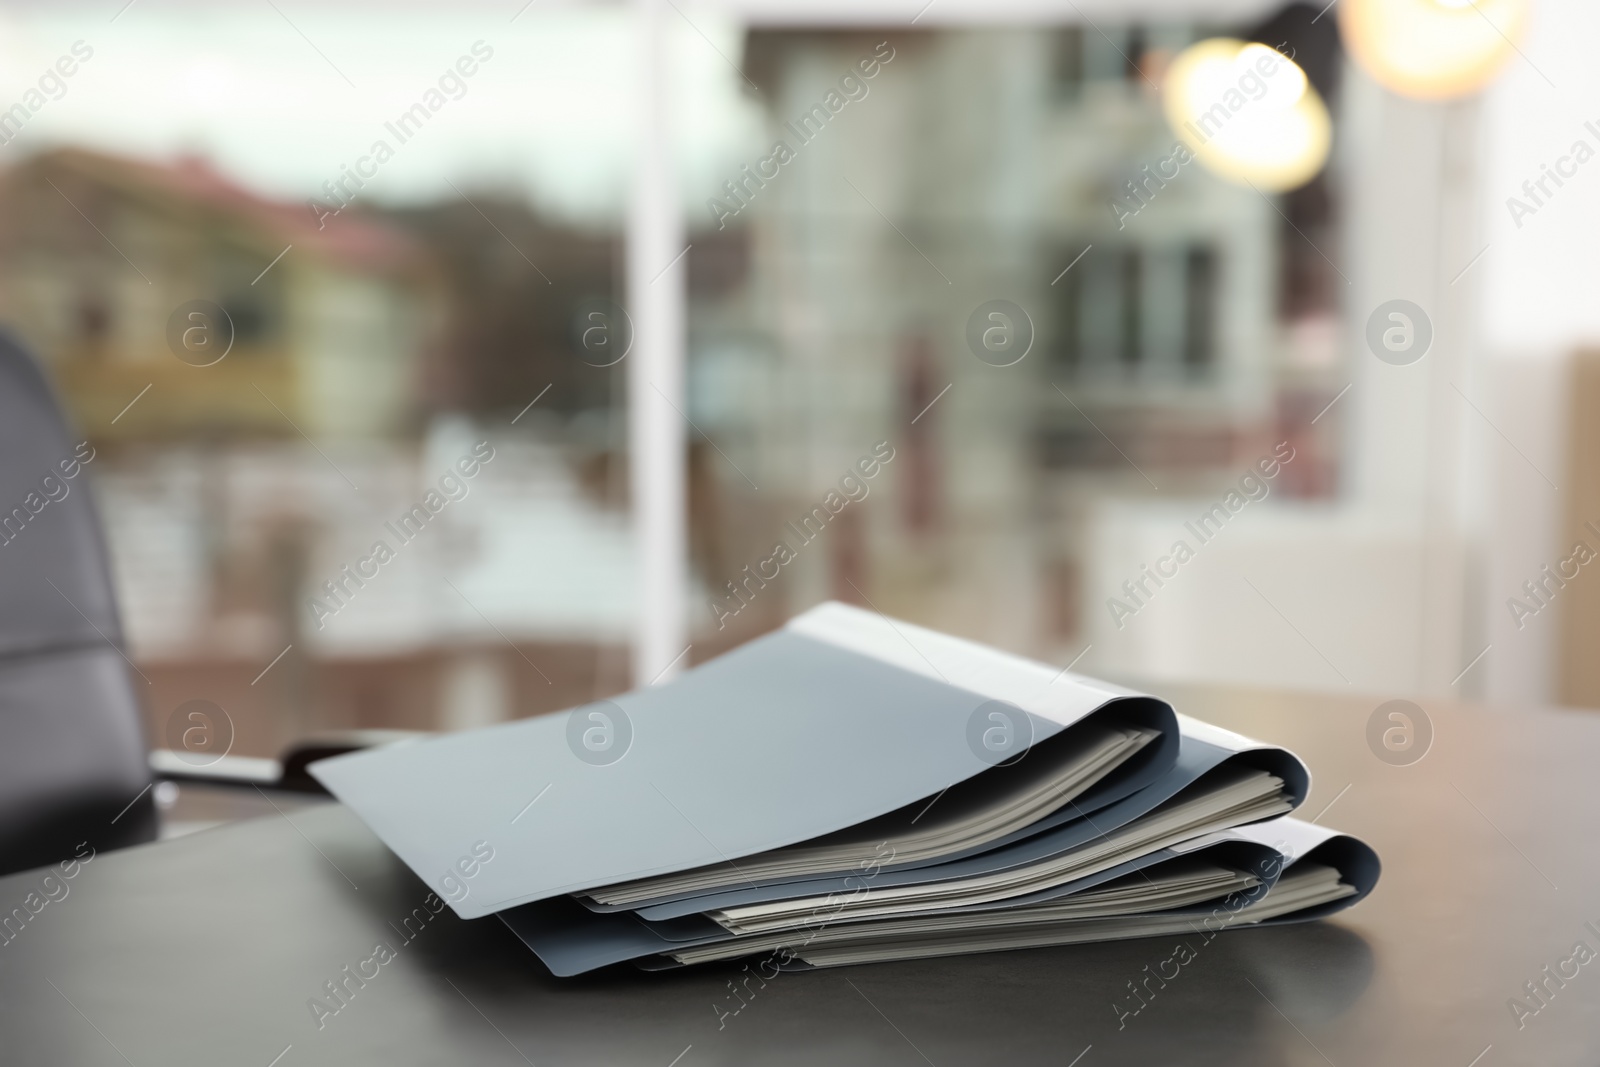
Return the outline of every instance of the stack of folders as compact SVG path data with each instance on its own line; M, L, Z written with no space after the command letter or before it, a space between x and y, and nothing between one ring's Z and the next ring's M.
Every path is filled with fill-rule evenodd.
M1307 769L1295 755L1178 714L1158 699L844 605L830 602L669 682L567 712L333 758L311 771L463 918L497 915L556 975L571 975L622 962L652 971L760 955L791 969L984 952L1315 919L1351 905L1373 889L1380 867L1374 851L1356 839L1288 817L1310 788Z

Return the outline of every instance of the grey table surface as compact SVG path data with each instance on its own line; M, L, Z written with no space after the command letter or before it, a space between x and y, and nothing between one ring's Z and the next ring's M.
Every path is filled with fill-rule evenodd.
M33 1065L154 1065L453 1064L939 1064L1435 1064L1450 1067L1600 1063L1600 961L1577 962L1579 942L1600 954L1600 778L1600 714L1423 704L1434 737L1426 757L1404 766L1385 761L1368 738L1378 699L1156 687L1184 711L1299 751L1316 778L1302 815L1365 837L1384 858L1384 876L1372 898L1333 920L1287 928L1231 931L1191 947L1195 956L1134 1015L1127 986L1173 954L1174 939L1142 940L796 973L732 989L734 966L652 975L620 968L578 979L555 980L493 918L464 922L445 911L408 936L401 924L428 892L348 811L332 803L242 822L139 848L95 855L0 951L0 1062ZM316 1015L309 1002L384 941L395 956L335 1014ZM0 908L8 912L46 888L41 870L0 878Z

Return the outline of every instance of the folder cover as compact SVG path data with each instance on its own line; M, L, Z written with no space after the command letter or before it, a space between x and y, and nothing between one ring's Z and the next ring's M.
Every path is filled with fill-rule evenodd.
M1161 933L1207 905L1225 902L1230 924L1319 918L1369 893L1378 878L1378 858L1360 841L1286 818L1309 791L1309 772L1295 755L1176 713L1156 698L843 604L827 603L666 683L552 715L335 757L309 770L464 919L496 914L558 975L629 961L650 970L778 952L783 968L810 967Z

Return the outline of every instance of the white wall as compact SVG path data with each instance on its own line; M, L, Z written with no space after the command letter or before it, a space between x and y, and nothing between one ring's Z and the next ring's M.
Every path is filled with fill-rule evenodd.
M1488 639L1495 646L1487 661L1485 698L1506 705L1549 701L1555 692L1556 617L1547 611L1517 630L1505 604L1541 566L1554 561L1564 508L1563 494L1548 483L1563 487L1567 423L1567 357L1575 347L1600 342L1600 246L1594 238L1600 233L1600 66L1594 62L1594 42L1600 38L1600 6L1584 0L1536 0L1529 34L1497 82L1483 95L1479 206L1485 255L1473 273L1480 274L1478 320L1486 353L1491 416L1503 437L1494 440L1486 474L1488 512L1483 590ZM1512 197L1531 203L1521 186L1570 153L1580 139L1597 153L1558 189L1551 181L1534 213L1514 221L1506 201Z
M1522 197L1522 182L1540 176L1542 163L1553 165L1581 138L1600 153L1600 137L1584 128L1589 120L1600 130L1600 65L1595 62L1595 42L1600 39L1600 6L1589 0L1536 0L1530 33L1520 46L1526 59L1514 57L1499 80L1483 95L1483 180L1480 197L1485 240L1491 247L1482 262L1482 322L1486 344L1495 351L1531 358L1563 352L1579 341L1600 341L1600 302L1595 299L1600 272L1600 154L1582 167L1535 212L1514 224L1505 202L1513 195Z
M1522 595L1522 583L1535 578L1542 566L1555 563L1561 513L1557 495L1543 479L1547 476L1558 485L1566 484L1563 453L1567 423L1566 361L1562 360L1509 356L1490 360L1485 370L1490 394L1497 402L1488 414L1518 447L1516 451L1499 441L1489 466L1490 501L1482 591L1485 607L1486 641L1493 646L1483 665L1485 669L1483 696L1492 703L1510 705L1550 702L1554 700L1558 612L1542 611L1519 627L1506 604L1508 598Z

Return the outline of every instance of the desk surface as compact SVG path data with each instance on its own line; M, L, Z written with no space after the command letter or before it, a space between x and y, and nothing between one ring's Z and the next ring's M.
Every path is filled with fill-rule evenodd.
M400 927L427 891L350 813L331 803L96 857L0 951L0 1059L33 1067L360 1064L850 1064L1253 1064L1416 1065L1594 1064L1600 1056L1600 963L1571 963L1577 942L1600 954L1600 715L1572 712L1506 712L1428 705L1435 741L1420 763L1392 767L1369 749L1366 727L1378 700L1165 689L1182 710L1296 750L1311 764L1316 782L1303 814L1361 835L1380 851L1386 871L1373 897L1336 920L1290 928L1227 932L1208 944L1137 1014L1120 1020L1112 1002L1129 1003L1127 984L1173 954L1166 938L781 975L733 999L734 967L652 975L623 970L556 981L493 918L466 922L445 911L407 939ZM343 970L369 958L380 940L396 954L337 1014L318 1022L307 1003ZM9 911L41 887L42 871L0 878L0 908ZM1523 984L1544 979L1545 1001L1532 1000ZM1514 1017L1510 997L1539 1010Z

